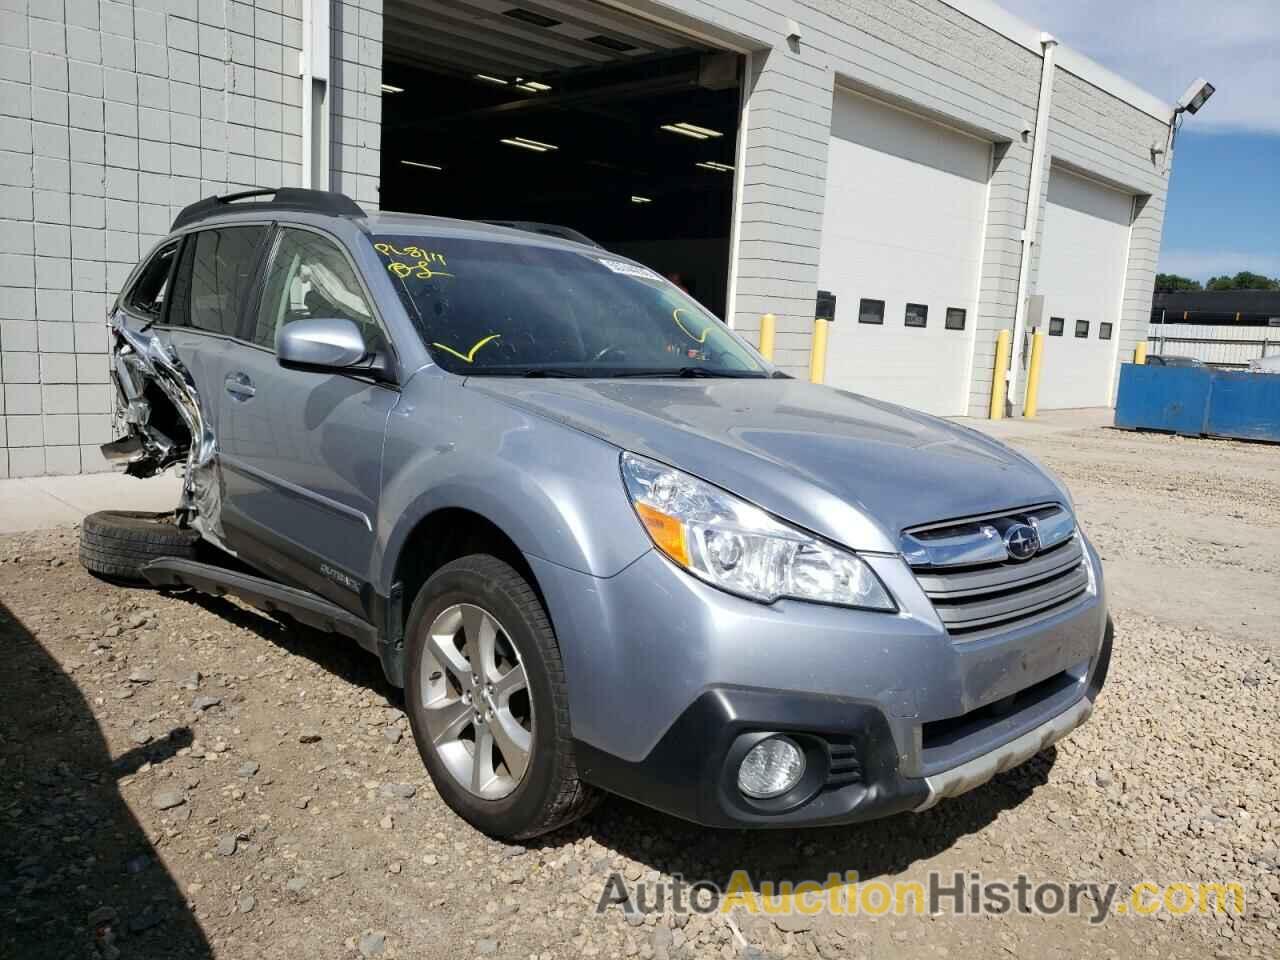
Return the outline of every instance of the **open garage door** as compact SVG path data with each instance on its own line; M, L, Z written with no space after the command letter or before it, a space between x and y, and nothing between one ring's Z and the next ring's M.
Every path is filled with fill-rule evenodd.
M680 284L715 313L725 316L739 110L740 56L716 50L662 26L588 0L387 0L384 9L384 70L380 202L384 209L480 220L540 222L570 227L609 249L633 257Z
M1038 406L1045 409L1110 405L1134 197L1056 166L1051 169L1036 292L1045 298L1039 329L1046 334Z
M818 287L837 295L836 321L830 329L827 375L828 384L941 415L963 414L966 408L988 186L992 160L992 144L856 93L837 90L834 98Z

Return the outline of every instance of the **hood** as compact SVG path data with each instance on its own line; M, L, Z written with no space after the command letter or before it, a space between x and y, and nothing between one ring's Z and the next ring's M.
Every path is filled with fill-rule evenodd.
M668 463L749 500L779 517L857 550L898 552L900 531L911 526L1050 502L1070 502L1054 479L1028 459L976 431L903 408L839 390L789 379L603 380L524 380L472 377L466 387L561 422L627 450Z

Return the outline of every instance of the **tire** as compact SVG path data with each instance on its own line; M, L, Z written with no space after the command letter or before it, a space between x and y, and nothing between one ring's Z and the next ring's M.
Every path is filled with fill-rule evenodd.
M405 703L415 741L438 793L455 813L488 836L509 840L529 839L574 821L592 809L600 795L578 778L570 731L567 688L558 643L541 602L526 580L513 567L491 555L475 554L447 564L430 577L415 599L406 628L407 649ZM473 625L487 615L495 629L490 660L501 677L486 695L475 682L478 658L471 654ZM506 762L502 744L519 742L509 734L528 712L528 750L519 779L511 774L520 765ZM513 694L503 691L517 688L516 667L522 668L525 686ZM485 764L476 764L477 745L484 743ZM477 725L474 718L487 711L490 720ZM432 626L443 641L428 641ZM440 654L446 642L454 646L452 653ZM441 735L443 728L459 732ZM473 680L463 677L469 668Z
M112 580L143 583L142 568L151 561L163 557L195 558L200 538L195 530L177 526L174 513L154 513L123 511L102 511L86 516L81 525L79 556L81 564L91 573Z

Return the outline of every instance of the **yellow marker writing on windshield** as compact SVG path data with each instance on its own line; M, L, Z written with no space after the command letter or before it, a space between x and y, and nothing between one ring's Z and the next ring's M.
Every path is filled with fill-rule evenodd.
M414 264L410 264L398 261L388 263L388 269L398 277L402 279L413 276L419 279L429 279L437 277L453 277L452 273L432 269L426 260L422 260Z
M381 242L374 244L375 250L386 256L408 257L415 260L423 260L436 263L442 266L448 266L445 256L440 252L427 250L415 245L398 248L392 244Z
M702 331L700 335L696 335L689 330L681 320L680 315L686 311L681 308L676 308L673 312L673 318L675 322L686 335L699 344L704 344L710 331L710 326L705 327Z
M465 354L459 352L448 346L438 342L433 342L433 346L442 349L468 363L472 363L477 352L490 342L499 338L501 334L494 334L485 337L480 340Z

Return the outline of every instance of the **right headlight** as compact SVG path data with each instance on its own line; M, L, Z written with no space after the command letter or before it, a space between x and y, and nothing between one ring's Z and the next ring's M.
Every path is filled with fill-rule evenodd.
M766 603L785 597L823 603L885 611L896 610L895 604L869 566L856 555L830 545L767 514L759 508L701 480L663 464L625 452L621 459L622 475L636 514L661 552L690 573L723 590Z

